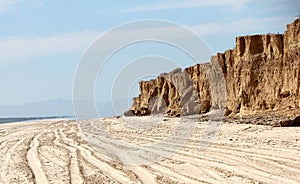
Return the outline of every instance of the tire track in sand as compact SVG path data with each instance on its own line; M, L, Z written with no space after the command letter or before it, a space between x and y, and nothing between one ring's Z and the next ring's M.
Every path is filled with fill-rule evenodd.
M134 183L134 182L130 180L126 174L117 169L98 159L92 155L92 152L80 146L72 139L67 138L62 132L61 128L60 130L56 132L60 132L60 134L59 135L66 145L71 146L78 149L80 152L82 157L86 159L88 161L93 165L101 170L101 172L112 179L121 183Z
M3 163L1 167L1 178L4 183L9 183L9 181L7 179L8 174L9 170L9 162L10 162L12 158L11 154L13 154L17 148L18 147L28 138L26 137L18 141L10 148L8 150L3 158Z
M250 152L242 151L241 150L225 149L224 146L218 145L220 146L215 146L213 143L211 146L207 147L207 152L208 150L210 154L210 156L215 155L222 155L223 157L224 158L219 160L227 160L229 161L236 160L237 157L239 157L239 161L241 165L242 161L246 158L245 157L253 163L254 162L258 162L267 164L270 166L276 166L277 169L281 169L283 171L288 170L296 174L300 174L300 170L297 166L299 162L295 162L287 158L284 159L276 157L269 155L270 156L264 155L259 155L258 153L254 154ZM155 138L141 137L130 135L130 138L132 138L149 141L156 141L160 139L156 137ZM188 148L189 148L189 152L199 149L199 146L193 145L183 145ZM163 140L162 141L167 145L171 145L167 147L170 147L174 145L177 146L183 146L176 143L172 141L167 142ZM253 165L252 167L258 170L262 170L264 168L258 168ZM293 166L284 164L287 162L289 162L293 163ZM242 163L245 165L248 165L252 163L246 162ZM285 161L278 164L277 160ZM96 128L96 127L92 125L92 127ZM185 151L181 152L185 154Z
M77 151L75 148L65 144L60 143L59 139L61 139L61 131L59 130L60 131L55 130L55 134L56 140L55 138L54 143L65 148L69 151L70 161L70 179L72 184L82 184L83 182L83 178L82 178L79 166L78 160Z
M155 179L153 175L148 172L144 167L136 165L125 165L126 167L136 174L139 179L140 179L142 183L148 184L155 183ZM106 145L105 147L108 148L109 146L109 150L113 152L114 153L118 153L118 152L114 147L107 144ZM122 159L119 158L118 154L112 154L117 157L121 160L124 159L127 159L128 162L128 159L133 159L129 157L124 153L122 157ZM80 126L78 126L78 130L80 131L83 136L85 136L83 132L82 131Z
M48 184L48 181L46 176L42 168L42 165L38 157L38 153L37 149L39 145L39 140L38 142L39 135L40 137L42 133L39 134L35 136L30 144L30 148L27 153L26 157L28 162L28 164L31 169L34 176L34 179L36 183L41 184Z
M275 183L279 181L286 183L294 183L295 181L288 178L287 177L277 176L260 168L255 164L259 162L268 164L267 167L277 165L275 166L284 170L289 170L290 173L298 173L296 169L280 164L276 163L270 160L265 160L259 157L257 157L260 153L252 154L246 153L246 151L234 150L234 155L232 152L233 150L228 151L222 146L218 146L213 149L206 150L210 153L206 155L206 158L199 157L199 155L191 153L184 151L180 153L186 156L181 155L174 159L184 162L188 162L189 158L193 158L200 161L200 163L207 165L217 165L220 169L222 168L232 173L238 174L243 177L257 180L262 182ZM119 143L111 140L108 140L100 135L97 135L97 131L101 132L104 131L95 126L93 122L88 122L85 126L90 133L93 134L99 139L101 139L101 144L105 147L114 145L115 146L120 146L116 143ZM166 146L167 149L163 148L158 150L146 150L155 153L163 153L160 151L164 150L168 152L173 150L168 148L170 146ZM152 141L156 139L141 137L134 137L143 140L150 140ZM168 145L172 145L177 143L171 141L169 142L164 142ZM197 146L192 146L188 145L189 148L197 148ZM157 166L155 170L159 169L162 166ZM126 136L132 138L131 133ZM252 155L250 159L246 159L246 157ZM264 158L269 157L272 155L265 156L264 154ZM242 164L244 168L239 168ZM95 135L93 129L96 129ZM212 159L208 162L209 157ZM276 157L272 157L275 161ZM167 165L163 165L169 169ZM252 160L250 160L254 158L255 162ZM246 162L241 163L242 160ZM159 171L164 173L163 170ZM109 144L103 144L104 142ZM165 173L169 175L171 173ZM247 160L242 159L244 158Z

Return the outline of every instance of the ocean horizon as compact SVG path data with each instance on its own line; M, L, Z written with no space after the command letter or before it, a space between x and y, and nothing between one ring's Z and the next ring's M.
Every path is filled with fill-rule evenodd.
M55 119L69 119L71 120L76 118L73 116L38 116L36 117L0 117L0 124L11 123L18 122L22 122L38 120Z

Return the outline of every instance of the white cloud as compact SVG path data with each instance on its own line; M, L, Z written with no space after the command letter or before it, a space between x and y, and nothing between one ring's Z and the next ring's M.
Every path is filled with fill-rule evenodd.
M86 31L84 32L70 33L66 34L56 35L44 37L36 38L16 37L0 38L0 65L12 64L24 62L29 61L34 58L42 56L51 56L69 54L81 54L89 45L99 34L95 32Z
M33 59L44 56L55 56L75 54L81 55L92 42L102 33L99 32L86 31L82 32L79 32L55 35L37 38L19 37L12 37L0 38L0 65L4 65L30 61ZM214 35L218 36L223 35L237 35L261 33L276 32L285 29L285 25L293 21L293 17L269 17L265 18L244 18L232 21L214 23L210 23L192 26L189 28L199 35ZM183 34L176 34L176 27L170 27L166 26L158 27L149 27L144 27L131 27L135 30L120 29L114 34L107 38L107 39L112 41L104 47L107 49L111 49L118 43L128 43L131 39L137 35L141 35L141 39L145 35L151 38L162 37L166 39L172 40L191 39Z
M267 17L263 18L244 18L233 21L229 21L225 22L225 21L217 23L210 23L193 26L190 28L199 34L202 35L225 35L237 33L240 34L247 34L264 33L262 34L269 33L264 31L268 31L271 32L278 31L285 27L285 25L292 22L294 18L292 17Z
M26 9L39 8L43 5L44 1L45 0L0 0L0 13L8 12L10 11L22 9Z
M228 6L235 9L239 9L243 7L244 5L249 3L253 1L254 0L201 0L203 1L195 0L182 0L178 1L170 1L170 3L162 4L155 5L141 6L126 10L123 12L135 12L150 11L165 10L174 9L193 8L201 7L220 6Z
M77 32L43 37L33 38L23 37L21 36L0 38L0 65L14 64L18 63L29 62L39 57L48 56L56 56L76 54L80 55L87 49L90 44L98 38L101 32L84 31L86 32ZM115 29L113 34L107 34L104 40L109 40L109 43L105 44L105 49L109 50L118 49L114 47L125 44L129 44L138 37L139 39L150 38L156 39L173 40L190 39L184 31L185 30L177 27L178 26L163 25L163 24L157 27L145 24L145 27L141 26L137 27L133 26L128 29L126 28ZM178 33L179 30L183 34L175 34L174 32ZM103 47L104 45L98 45L99 47Z

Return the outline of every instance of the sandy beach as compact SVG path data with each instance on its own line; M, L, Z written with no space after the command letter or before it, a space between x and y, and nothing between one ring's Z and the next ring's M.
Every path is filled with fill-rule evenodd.
M123 117L119 118L108 118L80 121L57 120L0 124L0 164L1 170L0 183L138 183L300 183L300 127L276 127L246 124L223 123L219 122L212 126L207 122L197 122L197 118L135 117ZM185 127L189 127L193 121L194 131L188 135L179 133L172 137L172 133L179 123L185 123ZM154 122L151 127L148 122Z

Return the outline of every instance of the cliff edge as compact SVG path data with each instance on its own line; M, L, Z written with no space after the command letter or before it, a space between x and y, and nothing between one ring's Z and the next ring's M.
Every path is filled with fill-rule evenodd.
M213 109L226 109L225 115L230 117L257 114L267 111L283 111L288 110L292 112L299 112L300 106L300 30L299 18L287 26L287 30L282 34L270 34L262 35L240 36L236 38L236 47L211 57L211 62L203 64L197 64L182 70L178 69L166 74L162 74L153 80L147 81L139 82L140 96L133 98L133 104L129 110L124 113L126 115L133 115L140 116L158 113L167 114L171 116L176 116L205 113Z

